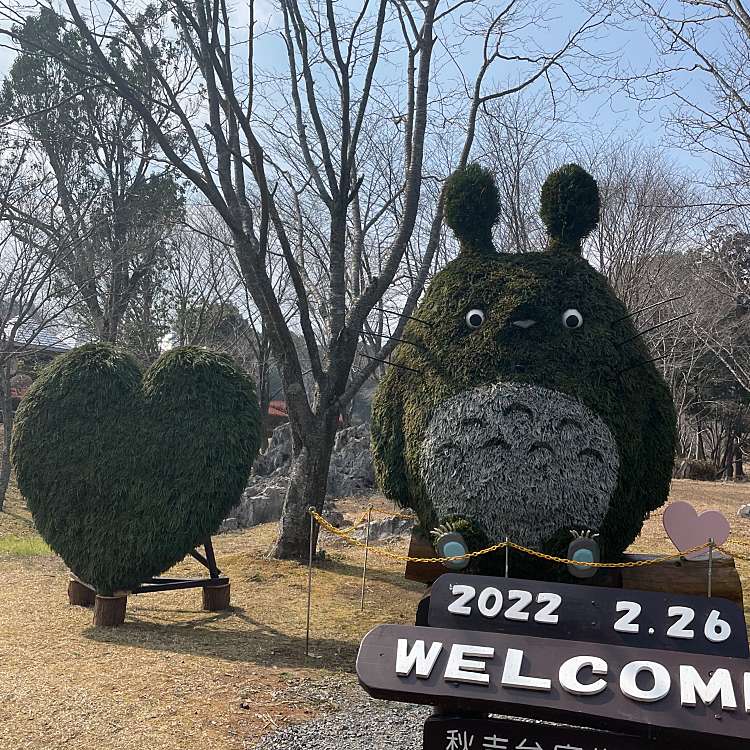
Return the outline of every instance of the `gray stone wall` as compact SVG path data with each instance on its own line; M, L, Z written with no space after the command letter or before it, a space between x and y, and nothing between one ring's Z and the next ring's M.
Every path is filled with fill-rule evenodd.
M279 519L288 485L292 456L291 433L288 425L282 425L275 429L266 451L256 460L250 480L240 502L230 513L222 525L221 531L225 531L248 527ZM333 505L336 498L367 495L374 490L374 477L370 447L369 424L362 424L339 431L333 450L328 480L328 506L326 515L335 519Z

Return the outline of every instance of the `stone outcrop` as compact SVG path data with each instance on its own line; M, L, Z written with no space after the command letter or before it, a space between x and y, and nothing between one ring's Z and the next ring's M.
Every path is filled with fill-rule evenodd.
M275 428L266 451L257 458L247 487L240 502L230 513L219 531L226 531L253 526L280 519L284 499L288 486L292 455L291 429L286 424ZM374 478L370 447L369 425L363 424L339 430L332 454L328 482L328 497L325 515L336 525L343 521L343 516L334 509L330 501L336 498L369 494L374 488Z
M371 542L379 541L410 534L414 526L414 520L397 517L387 517L372 521L370 525L369 540ZM360 526L352 535L364 542L367 536L367 531L366 526Z
M368 424L356 425L338 432L331 459L328 481L328 494L334 497L349 497L369 494L375 486L372 458L370 450L370 433Z

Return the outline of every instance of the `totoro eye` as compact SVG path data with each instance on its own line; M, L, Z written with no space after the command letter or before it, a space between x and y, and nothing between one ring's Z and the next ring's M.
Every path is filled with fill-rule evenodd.
M469 328L474 330L480 328L485 321L485 313L483 310L475 308L468 311L465 317L466 324Z
M566 310L562 315L562 322L564 327L570 329L575 329L580 328L583 324L583 317L579 311L573 308Z

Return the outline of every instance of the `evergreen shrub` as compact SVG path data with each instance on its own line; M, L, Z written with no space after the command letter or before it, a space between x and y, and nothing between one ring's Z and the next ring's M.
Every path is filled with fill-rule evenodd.
M179 348L166 353L146 372L132 356L104 343L86 345L54 360L35 381L17 411L11 452L18 483L43 539L61 556L73 573L103 594L130 589L171 567L216 531L225 515L240 499L260 442L260 413L253 383L227 356L194 348Z

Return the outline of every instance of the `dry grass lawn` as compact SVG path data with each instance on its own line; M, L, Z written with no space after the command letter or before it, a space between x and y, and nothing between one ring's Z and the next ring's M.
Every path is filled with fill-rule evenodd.
M365 612L359 610L362 552L325 535L321 541L327 559L314 568L314 601L310 659L305 657L306 567L264 558L275 531L273 524L219 537L214 541L220 567L231 576L233 609L218 614L201 611L199 590L130 597L126 626L108 631L91 628L91 611L67 605L67 572L58 558L44 551L18 493L12 492L6 511L0 514L0 746L3 750L75 748L105 750L204 750L208 747L235 750L251 747L264 732L331 707L312 697L318 684L336 680L351 684L357 646L364 633L379 622L410 622L423 587L404 580L402 564L372 555ZM750 486L675 481L671 497L691 501L697 508L720 508L733 522L735 539L750 541L750 521L735 518L738 505L750 502ZM671 551L657 515L649 521L635 547L642 551ZM184 562L176 569L182 574L201 574L198 564ZM750 563L738 563L743 579L750 582ZM347 518L355 518L358 506L352 501L346 504Z

